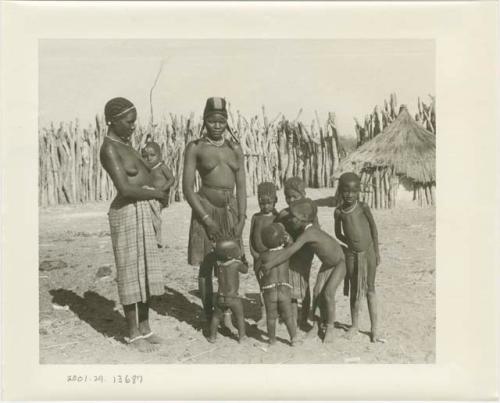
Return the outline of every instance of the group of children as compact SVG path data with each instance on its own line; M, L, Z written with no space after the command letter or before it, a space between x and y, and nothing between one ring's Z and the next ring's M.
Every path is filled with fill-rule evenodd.
M286 324L292 346L298 343L297 327L305 328L310 318L314 326L306 333L306 337L319 335L325 344L334 341L334 328L336 316L335 294L340 282L344 279L344 295L349 296L352 322L346 336L351 337L357 333L360 302L366 295L371 323L371 342L381 341L378 334L375 283L376 269L380 262L377 228L369 207L359 200L360 180L355 173L345 173L339 178L338 206L334 212L335 236L343 245L319 227L316 204L306 196L304 182L298 177L289 178L284 184L284 194L288 207L279 213L276 209L277 193L275 185L270 182L261 183L258 187L259 212L253 215L251 222L249 247L253 258L253 266L260 290L261 319L258 324L267 324L269 344L276 344L276 323L279 317ZM238 240L225 237L216 241L214 251L217 259L214 267L218 283L218 290L214 297L214 309L210 322L209 342L215 342L219 324L225 312L231 310L236 320L240 342L246 339L243 304L239 292L239 273L248 273L248 267ZM154 187L163 190L170 188L175 181L171 172L162 161L160 147L157 143L149 141L142 150L143 161L151 168ZM314 255L322 262L313 288L312 308L309 312L311 297L309 283L311 266ZM168 203L165 199L153 211L153 224L161 247L161 210ZM302 299L302 310L299 318L298 303Z
M349 338L358 332L358 320L360 303L363 297L367 296L371 325L371 342L379 341L376 310L375 283L376 268L380 261L377 230L373 217L367 205L359 201L360 181L358 176L353 173L346 173L341 176L339 183L340 202L335 211L335 237L342 242L343 246L320 227L317 218L317 209L315 203L306 197L304 183L298 178L291 178L285 182L284 190L288 207L279 214L275 208L277 200L276 187L270 182L261 183L258 188L259 212L253 215L250 232L250 249L254 262L254 269L261 293L262 317L260 323L267 322L269 344L276 344L276 322L279 317L286 325L292 346L298 343L297 326L304 326L307 322L309 310L306 300L309 289L309 280L312 258L315 254L321 262L313 292L311 315L313 326L307 333L306 337L319 335L325 344L334 341L334 328L336 316L335 294L340 282L344 279L344 295L350 295L352 325L346 333ZM236 240L224 239L216 243L215 252L218 259L216 265L219 284L217 300L238 299L238 272L244 273L248 270L239 258L242 254ZM237 320L240 339L246 338L244 326L242 303L239 298L238 309L231 308ZM221 307L216 307L217 314L213 316L209 342L215 340L222 307L232 307L227 303ZM299 319L297 304L299 299L303 300L302 315ZM228 271L232 272L233 282L228 284ZM319 308L319 317L315 315Z

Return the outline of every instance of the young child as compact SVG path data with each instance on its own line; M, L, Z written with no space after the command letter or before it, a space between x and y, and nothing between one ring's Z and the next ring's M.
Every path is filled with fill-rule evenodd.
M292 292L292 304L293 314L296 321L302 327L306 327L311 300L309 282L311 266L314 255L309 245L306 245L290 258L289 264L290 268L290 283L293 287ZM291 177L284 182L284 192L286 203L290 206L293 202L306 198L305 184L301 178L297 177ZM284 225L287 232L294 241L300 234L296 231L291 223L290 208L286 208L279 213L276 221ZM298 319L298 301L302 299L302 309L300 321ZM313 224L319 227L316 216Z
M306 198L294 202L290 205L291 225L300 235L294 243L282 250L275 253L270 260L262 265L264 271L284 262L305 245L309 246L314 254L319 258L322 264L319 271L313 294L313 303L312 312L314 325L309 334L316 335L320 324L326 327L323 343L331 343L334 339L334 328L336 307L335 300L336 289L346 274L344 255L338 242L328 234L313 224L316 213L316 206L312 200ZM320 321L314 318L315 312L318 305L320 309Z
M248 266L241 261L241 253L239 243L231 239L225 238L217 241L215 247L215 255L217 260L215 264L216 275L218 282L218 290L216 295L214 295L214 309L211 320L209 342L214 343L216 340L218 328L225 311L230 308L236 319L239 339L240 343L247 338L245 328L243 305L242 299L238 293L239 289L239 273L248 273Z
M174 183L175 179L171 171L164 163L161 158L161 149L158 143L151 141L147 142L142 150L142 158L150 170L153 177L153 184L154 188L165 191L168 191ZM156 204L151 204L153 213L153 225L157 239L158 247L163 247L161 228L161 209L165 208L168 203L168 199L160 200L159 208Z
M261 236L263 228L274 222L278 214L275 207L277 201L276 188L274 184L270 182L263 182L258 185L257 193L260 211L252 216L251 222L249 246L250 246L250 251L254 261L254 271L257 276L258 268L260 262L260 254L267 250L266 246L263 243ZM260 296L261 319L257 322L257 326L263 326L266 322L266 309L264 305L262 290L262 285L258 276L257 277L261 291Z
M267 316L267 325L269 341L270 346L276 344L276 321L279 315L285 323L290 337L292 347L297 343L296 332L296 323L293 319L291 294L292 288L289 282L289 270L288 259L281 263L265 269L260 265L257 270L257 274L260 278L260 282ZM268 249L260 254L261 263L264 265L268 262L272 261L276 253L283 248L286 240L286 233L282 224L276 223L272 223L262 229L261 237L263 245Z
M358 200L360 189L360 178L355 174L351 172L342 174L339 180L339 193L342 200L341 206L336 209L334 214L335 222L335 236L348 247L344 249L347 271L344 292L348 296L350 284L350 302L352 321L352 325L346 335L349 338L358 333L358 324L360 301L366 294L371 324L371 333L370 337L372 342L380 341L377 326L377 307L375 289L375 283L376 269L380 262L377 228L369 207L364 203Z

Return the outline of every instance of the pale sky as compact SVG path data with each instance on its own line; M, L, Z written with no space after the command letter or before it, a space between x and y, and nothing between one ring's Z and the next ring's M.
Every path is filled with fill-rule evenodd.
M200 117L207 96L223 96L230 102L233 111L239 110L246 116L261 114L261 105L265 106L271 120L280 112L292 120L303 107L302 120L309 124L317 110L323 122L329 111L336 113L340 135L354 136L353 117L363 118L394 91L397 95L399 103L406 103L414 116L418 96L428 102L428 94L435 95L435 49L433 40L309 40L281 39L215 40L211 39L191 40L148 39L142 40L40 40L39 72L40 127L46 126L49 122L69 121L77 118L84 124L92 122L97 113L101 114L107 100L117 96L129 98L137 107L139 119L145 122L149 119L149 92L162 59L166 61L153 95L155 118L171 113L188 115L193 112Z

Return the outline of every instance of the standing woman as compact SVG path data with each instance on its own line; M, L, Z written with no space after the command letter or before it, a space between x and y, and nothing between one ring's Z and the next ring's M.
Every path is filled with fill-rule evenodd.
M149 352L157 349L162 340L151 331L149 323L149 300L151 296L164 294L163 278L153 224L151 203L156 203L167 195L163 192L153 188L150 172L135 149L131 146L130 139L134 131L137 113L133 104L125 98L112 98L105 106L105 117L108 131L100 150L100 159L104 168L111 178L118 194L111 204L108 216L117 272L117 282L120 301L123 305L129 332L129 344L143 352Z
M207 321L212 314L212 294L213 241L222 236L231 236L241 241L241 237L246 217L246 188L243 152L239 144L225 139L225 133L229 130L227 119L226 101L222 98L214 97L207 100L203 115L205 135L200 138L189 143L186 148L184 160L183 181L183 190L185 197L192 209L192 215L189 235L188 256L188 263L192 265L199 265L199 290ZM196 170L201 178L201 188L195 194L194 187ZM225 325L231 325L226 314Z

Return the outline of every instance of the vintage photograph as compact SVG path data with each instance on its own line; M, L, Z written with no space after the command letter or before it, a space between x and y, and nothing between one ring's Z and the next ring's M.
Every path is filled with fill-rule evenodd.
M436 360L436 144L437 129L435 40L409 39L40 39L38 43L39 94L38 115L39 172L38 183L39 227L39 364L434 364Z

